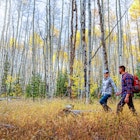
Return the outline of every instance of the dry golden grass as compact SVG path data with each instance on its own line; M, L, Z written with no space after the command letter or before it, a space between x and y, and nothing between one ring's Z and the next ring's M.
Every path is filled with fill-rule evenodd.
M77 101L73 101L54 99L56 100L50 101L35 102L29 101L13 101L8 103L8 104L4 101L0 102L0 139L7 140L135 140L140 139L140 114L136 117L132 115L126 107L122 115L116 117L115 111L116 107L116 103L110 103L113 111L109 113L105 113L100 106L96 100L94 103L89 105L85 105L84 103ZM84 113L80 115L76 116L72 115L65 115L62 111L66 104L75 104L75 109L86 110L93 110L93 112L88 113ZM140 103L138 99L135 104L137 111L139 111Z

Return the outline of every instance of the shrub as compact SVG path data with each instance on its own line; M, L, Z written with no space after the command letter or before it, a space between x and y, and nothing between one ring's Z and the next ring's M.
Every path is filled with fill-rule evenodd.
M26 87L26 97L33 97L33 99L37 97L39 97L44 98L46 93L46 91L45 82L43 81L42 80L40 75L38 74L35 75L34 74Z
M2 94L7 92L7 85L6 81L8 76L8 73L10 68L10 64L8 60L8 56L6 56L6 59L4 65L4 71L2 76L2 80L1 89Z
M14 85L13 92L13 96L14 96L18 97L22 95L23 91L21 85L22 84L17 83Z
M65 73L61 72L58 74L57 83L56 92L56 96L62 96L66 93L67 89L68 81L68 77L67 72L63 72Z

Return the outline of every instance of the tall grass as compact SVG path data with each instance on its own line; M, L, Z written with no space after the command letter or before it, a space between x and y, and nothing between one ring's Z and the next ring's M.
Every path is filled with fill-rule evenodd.
M107 113L106 114L96 100L94 103L86 106L83 102L76 101L62 100L56 99L58 100L48 101L37 102L27 101L13 101L8 103L4 102L0 102L0 139L7 140L135 140L140 139L140 114L136 117L132 115L125 106L123 113L118 117L115 112L116 106L116 102L109 103L114 111ZM92 110L94 111L89 113L85 113L76 116L71 114L67 115L62 111L66 104L75 104L75 109L86 110ZM140 103L138 99L135 104L137 111L139 111Z

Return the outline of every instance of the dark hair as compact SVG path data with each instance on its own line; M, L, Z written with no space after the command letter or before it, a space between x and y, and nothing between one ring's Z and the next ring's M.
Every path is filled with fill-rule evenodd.
M123 66L119 66L119 68L123 70L125 73L125 68L126 70L125 66L121 65Z

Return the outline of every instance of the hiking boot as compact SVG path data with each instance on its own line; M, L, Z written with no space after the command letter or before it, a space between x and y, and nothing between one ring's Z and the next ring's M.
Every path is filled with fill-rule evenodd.
M104 104L102 105L105 112L112 111L112 110L108 105Z

